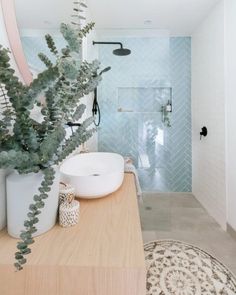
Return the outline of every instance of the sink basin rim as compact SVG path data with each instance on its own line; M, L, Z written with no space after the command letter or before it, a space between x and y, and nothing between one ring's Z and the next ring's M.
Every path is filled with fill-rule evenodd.
M69 177L92 177L90 178L106 176L111 175L115 173L120 173L118 172L124 171L124 159L121 155L117 153L103 152L93 152L89 153L83 153L73 156L62 163L60 167L60 172ZM121 167L119 167L123 169L118 169L118 168L114 170L100 173L97 174L99 175L88 174L82 175L69 172L66 166L70 166L71 161L73 165L73 161L80 157L80 158L85 157L97 156L99 155L103 156L116 157L117 159L119 158L122 162L123 163Z

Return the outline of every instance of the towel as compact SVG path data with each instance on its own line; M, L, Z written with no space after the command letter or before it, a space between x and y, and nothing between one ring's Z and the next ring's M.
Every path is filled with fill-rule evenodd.
M142 194L142 190L140 184L137 171L135 167L130 160L125 159L125 172L128 173L133 173L135 177L135 181L136 187L137 195L139 199L139 201L143 202Z

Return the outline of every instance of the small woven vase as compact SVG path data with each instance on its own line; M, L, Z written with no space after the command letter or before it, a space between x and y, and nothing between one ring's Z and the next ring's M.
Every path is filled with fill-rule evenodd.
M61 182L60 184L59 197L59 204L61 204L65 202L71 203L74 200L75 196L75 189L71 186L67 184L65 184Z
M59 222L60 226L65 227L69 227L73 226L77 224L79 219L79 211L80 205L78 201L74 200L70 203L68 202L64 202L60 205L59 212Z

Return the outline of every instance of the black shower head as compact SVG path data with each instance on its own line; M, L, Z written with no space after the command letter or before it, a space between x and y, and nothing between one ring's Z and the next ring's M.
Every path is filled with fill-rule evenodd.
M121 47L121 48L113 50L113 54L119 56L126 56L130 54L131 54L131 50Z
M131 50L124 48L123 49L123 44L120 42L97 42L93 41L93 45L98 44L114 45L120 45L120 48L113 50L113 54L119 56L126 56L130 54L131 54Z

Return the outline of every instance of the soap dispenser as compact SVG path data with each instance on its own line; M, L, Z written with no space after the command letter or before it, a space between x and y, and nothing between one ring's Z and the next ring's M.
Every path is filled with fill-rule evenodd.
M169 99L166 106L166 112L172 112L172 105Z

